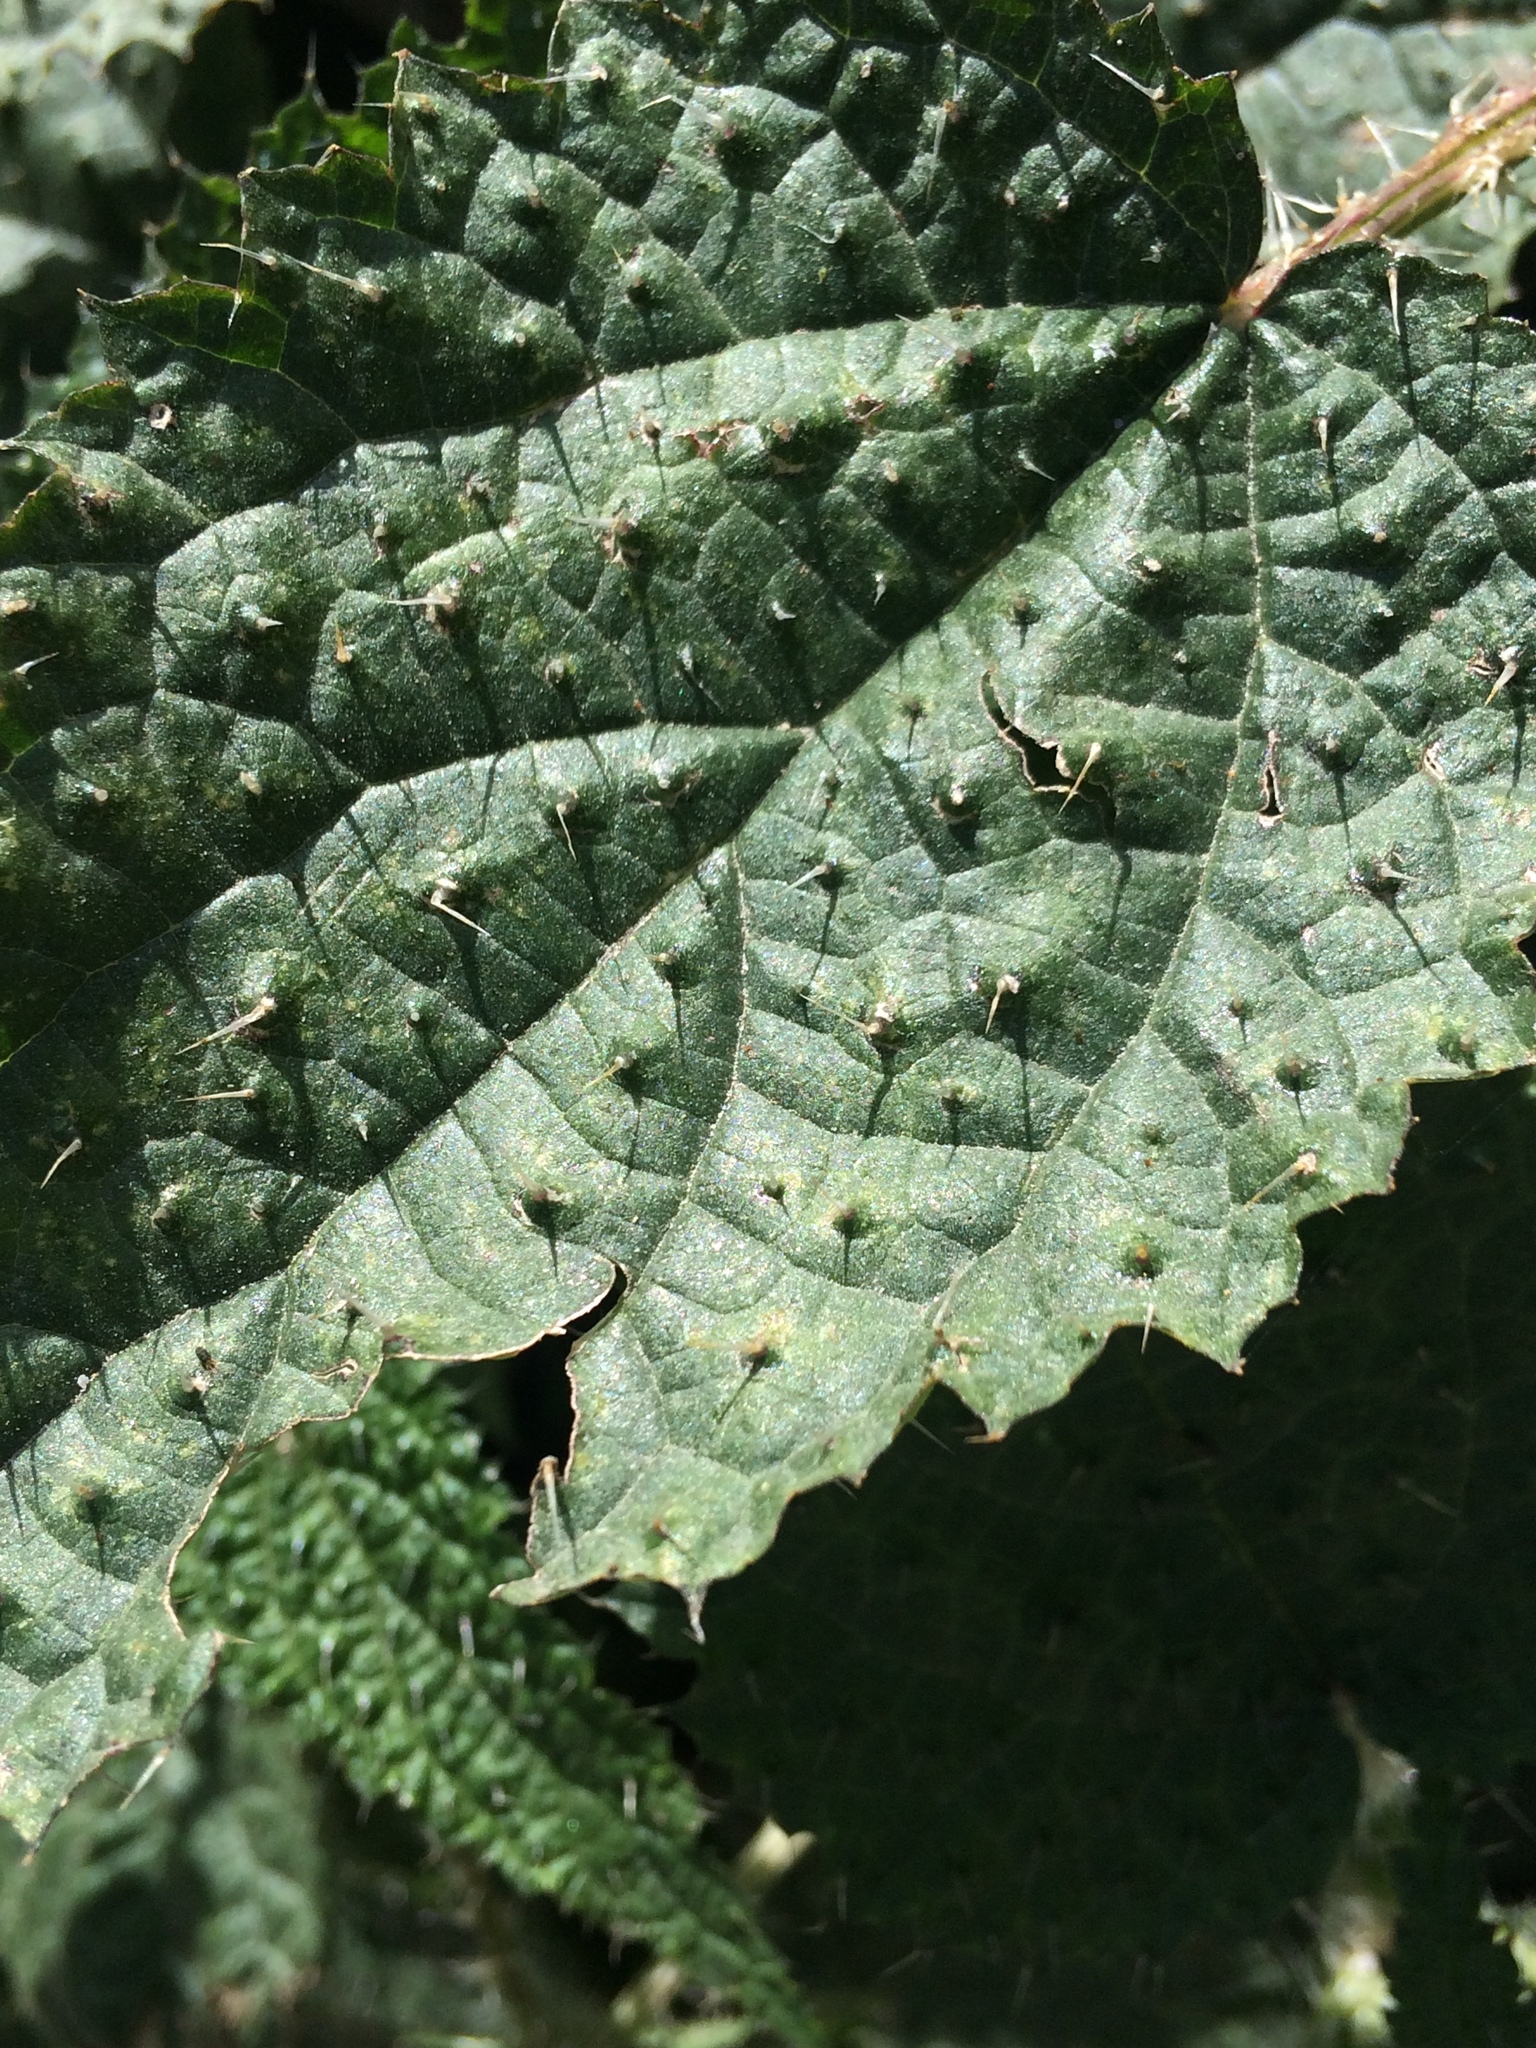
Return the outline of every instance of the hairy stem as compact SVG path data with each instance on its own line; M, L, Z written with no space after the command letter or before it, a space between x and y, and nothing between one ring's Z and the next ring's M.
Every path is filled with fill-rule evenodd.
M1243 329L1297 266L1330 249L1366 242L1387 242L1406 236L1471 193L1493 187L1505 169L1536 151L1536 77L1494 92L1469 112L1453 119L1427 153L1374 191L1351 198L1324 225L1294 249L1253 270L1231 294L1222 311L1223 323Z

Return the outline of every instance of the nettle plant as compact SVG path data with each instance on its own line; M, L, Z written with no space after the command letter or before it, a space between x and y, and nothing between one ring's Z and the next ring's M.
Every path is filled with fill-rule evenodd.
M268 135L225 233L162 242L208 272L98 310L109 375L25 435L49 474L0 533L3 692L0 1424L0 1813L40 1849L0 1898L17 2022L64 2040L180 2038L492 2038L550 2038L1116 2041L1523 2040L1532 1664L1536 1105L1519 1076L1428 1094L1392 1200L1322 1216L1392 1183L1416 1084L1521 1068L1536 1052L1536 990L1517 944L1536 921L1536 340L1459 267L1506 276L1525 225L1518 167L1536 137L1529 26L1327 26L1242 83L1178 71L1150 14L1111 24L1086 0L566 0L543 78L498 71L494 17L444 62L404 49L343 121L312 100ZM383 1973L366 2025L335 1989L366 1825L319 1817L341 1786L390 1810L501 1988ZM611 1938L617 1978L529 1964L539 1897ZM1326 218L1386 103L1416 160ZM530 1439L523 1393L563 1332L576 1427ZM1245 19L1190 10L1169 28L1231 60ZM126 1870L153 1969L122 1939ZM114 1969L70 1975L105 1925Z

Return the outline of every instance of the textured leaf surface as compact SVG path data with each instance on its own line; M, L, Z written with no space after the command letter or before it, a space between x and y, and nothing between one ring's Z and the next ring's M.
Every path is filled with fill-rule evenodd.
M1535 840L1522 744L1519 670L1532 600L1526 417L1536 356L1523 329L1481 323L1480 297L1423 267L1402 270L1398 333L1379 256L1313 265L1272 320L1215 339L1149 420L1061 497L1049 520L823 726L736 842L746 886L742 1028L735 1086L669 1235L615 1315L575 1356L582 1426L562 1504L535 1501L535 1595L608 1571L697 1586L763 1547L788 1491L865 1465L929 1384L948 1379L994 1430L1058 1397L1116 1324L1157 1325L1225 1362L1297 1275L1296 1218L1384 1181L1407 1116L1404 1080L1524 1059L1531 1029L1530 979L1510 940L1529 922Z
M264 171L313 164L333 145L388 160L390 127L389 113L396 81L394 56L403 50L452 68L532 80L544 76L556 9L555 0L469 0L459 40L444 45L406 16L389 33L391 56L368 68L358 82L357 105L344 109L332 108L313 77L264 124L256 111L241 163ZM236 176L189 170L182 178L174 215L155 237L156 250L172 276L238 286L244 271L240 253L241 187ZM232 20L227 10L219 24L222 29Z
M1229 90L1172 78L1146 23L1111 41L1094 11L954 14L955 42L922 15L859 9L846 28L777 4L688 23L595 7L568 18L561 89L495 90L409 59L392 108L392 167L346 155L247 182L245 297L193 285L106 316L106 350L124 380L73 400L35 440L60 467L3 536L8 796L0 1135L16 1538L0 1657L39 1727L97 1654L102 1610L154 1585L206 1494L174 1495L159 1475L256 1439L307 1403L346 1405L328 1373L399 1343L448 1356L508 1351L587 1308L666 1245L736 1082L748 884L730 847L760 807L769 892L814 940L837 892L788 885L822 858L828 753L813 726L969 586L1195 347L1209 305L1252 257L1258 191ZM884 1306L815 1212L810 1292L907 1340L912 1305ZM45 1785L13 1742L9 1810L33 1818L105 1736L82 1709L69 1759ZM133 1450L98 1472L138 1374ZM1018 1166L984 1170L996 1221ZM111 1683L140 1701L144 1672L126 1656ZM732 1354L688 1351L734 1384Z
M1238 88L1243 115L1294 243L1344 196L1371 189L1418 158L1453 115L1494 89L1528 79L1536 53L1536 26L1529 22L1454 22L1385 28L1359 21L1334 20L1301 39L1274 63L1247 76ZM1458 270L1474 270L1488 279L1494 306L1509 296L1509 267L1536 219L1532 167L1524 164L1427 226L1406 245Z
M591 1652L555 1614L521 1614L489 1596L512 1542L503 1527L514 1502L480 1467L477 1444L425 1367L394 1361L350 1424L306 1432L255 1460L225 1491L176 1580L197 1621L232 1632L221 1682L249 1700L279 1707L303 1739L320 1742L363 1796L401 1801L446 1846L468 1850L524 1892L548 1895L623 1940L637 1940L793 2039L805 2028L783 1969L733 1884L695 1839L704 1815L659 1726L594 1684Z
M74 400L37 442L61 467L0 541L11 674L7 1026L18 1049L0 1076L16 1446L44 1460L114 1401L115 1357L237 1351L308 1389L341 1355L499 1356L567 1323L627 1275L623 1304L575 1356L580 1432L568 1483L538 1488L527 1599L619 1572L701 1588L761 1550L792 1492L865 1467L938 1377L998 1426L1057 1397L1117 1323L1156 1324L1227 1360L1296 1275L1295 1218L1384 1181L1406 1117L1405 1079L1525 1058L1531 987L1510 940L1529 921L1536 842L1520 740L1530 605L1529 336L1483 322L1465 287L1404 266L1395 310L1377 257L1318 265L1270 320L1202 347L1209 309L1253 255L1257 188L1228 87L1167 72L1149 22L1106 31L1091 11L812 14L775 4L688 22L593 6L566 17L558 88L488 86L407 58L392 106L391 164L341 155L247 181L245 296L194 285L114 312L106 345L126 380ZM95 1482L67 1528L87 1560L99 1525L123 1529L115 1586L161 1568L130 1503Z
M206 1685L214 1649L212 1638L185 1639L164 1603L163 1586L172 1560L242 1443L306 1418L344 1413L359 1384L342 1328L306 1330L285 1312L280 1290L253 1288L214 1309L181 1317L114 1357L110 1375L97 1371L90 1347L60 1338L44 1354L87 1382L67 1414L37 1436L8 1470L4 1653L5 1773L0 1779L0 1807L23 1833L36 1834L60 1800L105 1754L159 1737L178 1723ZM28 1379L28 1334L11 1327L5 1337L10 1385L20 1393ZM310 1370L275 1359L280 1347L289 1359L304 1355Z
M1376 1739L1411 1758L1426 1778L1392 1974L1403 2041L1517 2041L1514 1968L1477 1927L1477 1867L1449 1787L1496 1783L1536 1751L1528 1668L1517 1650L1527 1626L1536 1408L1528 1372L1534 1285L1524 1249L1536 1186L1536 1101L1515 1077L1472 1089L1426 1090L1394 1196L1311 1224L1301 1301L1260 1333L1243 1378L1224 1376L1153 1338L1145 1355L1127 1334L1059 1407L1019 1425L1002 1446L980 1445L944 1396L851 1496L834 1488L795 1505L770 1555L712 1597L700 1681L679 1710L711 1760L733 1766L743 1794L819 1838L824 1901L799 1901L806 1967L848 1952L835 1904L866 1934L865 1979L906 1956L912 1998L923 2001L921 1952L995 1947L999 2022L1020 1966L1032 1965L1034 1992L1012 2014L1025 2039L1067 1984L1113 1985L1151 2028L1159 2006L1152 1963L1168 1964L1168 1989L1204 1944L1262 1936L1297 1898L1316 1898L1352 1813L1354 1764L1332 1702L1343 1691ZM1487 1837L1520 1835L1520 1807L1489 1805Z

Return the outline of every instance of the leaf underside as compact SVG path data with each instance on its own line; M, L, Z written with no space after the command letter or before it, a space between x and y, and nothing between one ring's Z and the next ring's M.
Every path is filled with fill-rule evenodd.
M1145 21L1106 31L1090 8L889 5L817 13L776 3L682 18L592 4L563 18L554 88L487 85L405 58L391 111L391 164L344 155L247 179L242 292L189 284L103 316L120 381L74 400L34 438L59 469L0 538L7 783L0 1182L14 1535L4 1540L0 1657L23 1728L0 1803L33 1826L126 1713L160 1713L124 1612L157 1590L230 1455L301 1413L344 1410L388 1354L500 1356L626 1290L573 1360L580 1428L569 1474L537 1488L526 1600L622 1573L701 1590L763 1549L792 1493L865 1467L939 1379L996 1428L1058 1396L1117 1324L1164 1328L1225 1362L1296 1278L1296 1220L1388 1179L1411 1079L1527 1058L1533 831L1519 653L1531 608L1530 337L1484 319L1476 287L1367 255L1316 265L1248 336L1208 335L1210 312L1255 253L1259 188L1227 82L1180 79Z

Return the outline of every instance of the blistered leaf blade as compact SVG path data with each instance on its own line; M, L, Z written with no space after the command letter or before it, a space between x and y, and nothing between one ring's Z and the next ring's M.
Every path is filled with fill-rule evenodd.
M1525 1056L1523 767L1508 777L1517 680L1489 684L1471 643L1417 713L1425 785L1462 787L1460 927L1434 869L1338 865L1287 711L1274 875L1261 826L1268 700L1245 684L1255 532L1303 530L1328 588L1360 582L1307 406L1333 360L1351 403L1346 500L1407 513L1396 549L1359 540L1398 638L1448 595L1457 634L1513 645L1523 572L1510 393L1527 369L1513 332L1479 333L1451 286L1345 266L1248 341L1217 340L1154 430L1132 428L1199 352L1212 310L1255 253L1258 188L1229 87L1173 74L1148 23L1107 30L1091 8L815 13L777 4L687 21L592 5L563 18L559 87L507 91L406 58L391 111L391 163L344 155L248 178L241 293L190 284L116 309L104 326L122 381L76 398L36 437L59 470L5 531L8 1059L0 1078L15 1450L69 1427L81 1374L198 1319L281 1311L238 1441L355 1392L382 1353L498 1356L588 1311L622 1276L625 1300L576 1358L580 1430L569 1480L540 1485L527 1598L624 1571L700 1590L759 1551L794 1491L866 1465L934 1378L952 1374L993 1422L1055 1396L1115 1323L1149 1316L1225 1357L1294 1276L1293 1219L1386 1176L1408 1075ZM1264 1073L1216 1086L1172 1026L1235 961L1265 966ZM1309 981L1292 895L1341 910L1366 931L1364 994ZM1125 1181L1124 1122L1156 1098L1179 1144L1164 1175ZM1424 541L1413 479L1455 463L1477 470L1455 517ZM1017 1324L1081 1204L1068 1301ZM1254 899L1257 930L1208 934L1207 894L1231 874ZM155 1582L203 1503L187 1496L132 1565ZM1358 782L1407 803L1416 770L1389 744ZM99 1622L79 1589L59 1606L87 1657ZM1071 535L1103 500L1113 515L1085 569ZM1068 692L1044 650L1077 634L1084 659ZM1165 585L1146 557L1165 526L1183 565ZM1101 640L1119 689L1083 698ZM138 1447L146 1470L176 1434L161 1416Z
M1174 392L1061 498L1048 520L820 728L836 796L800 761L737 840L750 909L742 1054L732 1098L672 1231L607 1327L572 1358L584 1424L561 1500L536 1500L527 1599L612 1572L697 1588L746 1561L781 1504L806 1481L863 1472L870 1437L944 1379L996 1429L1059 1397L1116 1326L1158 1327L1227 1364L1299 1272L1295 1223L1318 1208L1386 1186L1407 1120L1406 1082L1523 1062L1532 1044L1532 988L1512 943L1530 922L1535 858L1517 673L1536 616L1520 410L1532 363L1522 330L1482 324L1472 292L1416 265L1365 255L1314 266L1247 337L1219 334ZM816 857L839 864L806 899ZM625 1387L647 1390L641 1424Z

